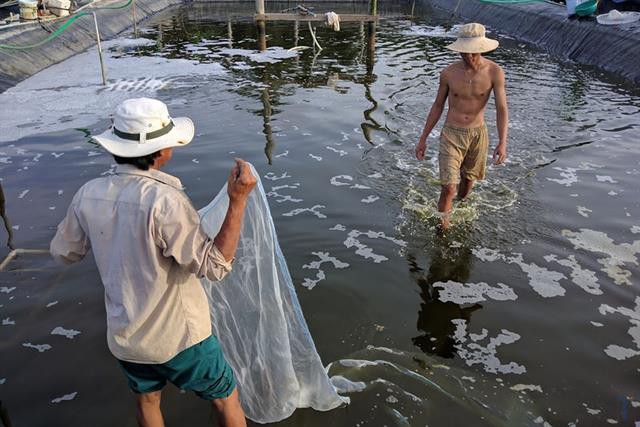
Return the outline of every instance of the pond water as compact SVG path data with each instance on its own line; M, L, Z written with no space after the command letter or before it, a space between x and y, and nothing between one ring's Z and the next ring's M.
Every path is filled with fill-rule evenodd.
M282 426L567 425L636 425L640 420L640 294L638 290L640 231L638 132L640 128L640 90L605 74L556 59L499 33L501 48L488 56L506 69L510 113L509 161L502 167L492 167L466 204L457 206L449 234L437 236L434 204L437 196L437 126L423 164L414 159L413 150L437 88L439 70L457 58L443 47L450 42L459 19L427 9L414 19L387 16L374 27L344 22L339 33L317 26L322 51L289 49L313 44L306 23L268 23L264 53L253 21L244 19L251 7L228 14L228 5L193 5L165 12L149 21L136 40L131 34L106 43L109 85L101 88L95 49L48 69L0 95L0 167L14 247L46 248L75 191L88 179L113 172L114 160L90 142L90 136L109 127L109 116L119 102L129 97L150 96L166 101L174 116L188 115L196 122L197 136L193 144L176 151L167 171L180 177L196 207L202 207L218 192L236 155L253 163L261 174L283 250L316 345L337 386L350 387L351 406L324 413L300 409ZM106 348L102 287L92 257L70 268L57 267L46 255L19 256L0 277L0 400L16 426L135 426L133 401L120 370ZM168 425L208 425L208 405L169 386L162 402ZM404 4L381 5L383 15L406 15L411 7ZM492 143L496 142L495 111L491 104L486 112Z

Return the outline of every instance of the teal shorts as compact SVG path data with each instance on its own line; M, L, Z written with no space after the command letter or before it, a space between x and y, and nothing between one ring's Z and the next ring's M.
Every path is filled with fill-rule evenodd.
M140 394L154 392L162 389L168 381L183 390L192 391L201 398L209 401L228 397L236 387L235 379L232 371L225 359L218 340L213 334L205 340L186 349L164 364L142 364L118 360L128 379L129 386L134 393Z

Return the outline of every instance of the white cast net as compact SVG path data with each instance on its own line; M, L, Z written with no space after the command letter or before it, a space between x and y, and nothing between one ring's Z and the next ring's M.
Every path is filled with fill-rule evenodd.
M275 422L287 418L298 408L308 407L324 411L332 409L349 402L348 398L339 396L331 384L314 344L301 310L287 265L279 245L263 186L255 169L251 166L252 173L258 178L258 184L249 197L233 270L222 282L201 281L209 298L214 333L220 341L227 360L234 371L243 408L248 418L259 423ZM226 184L211 203L200 211L203 229L211 236L216 235L224 219L229 201Z

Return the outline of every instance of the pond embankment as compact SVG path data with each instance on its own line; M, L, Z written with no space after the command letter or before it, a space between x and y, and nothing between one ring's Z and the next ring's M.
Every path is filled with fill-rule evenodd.
M475 0L417 0L425 8L433 7L449 12L466 21L482 23L491 28L507 34L519 40L533 44L559 58L571 60L616 74L635 83L640 83L640 21L633 24L606 26L598 24L593 18L569 19L563 6L540 2L521 4L488 4Z
M0 92L1 92L36 73L54 64L64 60L96 44L96 33L93 17L89 14L80 17L61 34L57 38L38 46L34 46L51 36L63 25L64 20L34 22L0 30L0 45L4 45L23 48L12 49L0 48ZM126 6L126 0L104 0L95 2L91 6L81 9L78 14L84 12L96 12L101 39L109 39L133 26L133 16L130 5ZM139 22L154 14L171 6L181 4L183 0L135 0L135 19ZM64 81L65 76L61 75L59 80Z

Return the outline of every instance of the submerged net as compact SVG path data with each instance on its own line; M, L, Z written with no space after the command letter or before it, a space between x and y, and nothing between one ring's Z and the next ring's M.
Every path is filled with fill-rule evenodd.
M241 402L247 417L259 423L275 422L287 418L298 408L308 407L324 411L332 409L349 402L348 398L339 396L330 382L316 349L301 310L287 266L279 245L263 186L255 169L251 166L252 173L258 178L258 185L249 197L233 270L221 283L202 281L209 300L214 331L221 343L226 357L236 376ZM200 211L203 229L212 236L218 233L225 216L229 201L226 184L212 202Z

